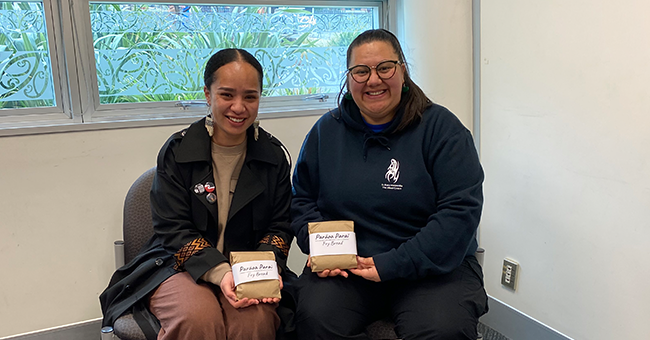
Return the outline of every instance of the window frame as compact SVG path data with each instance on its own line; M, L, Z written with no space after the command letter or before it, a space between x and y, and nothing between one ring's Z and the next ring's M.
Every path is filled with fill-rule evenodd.
M194 103L184 107L181 102L166 102L115 104L100 104L92 36L89 0L74 2L70 0L41 0L44 8L50 53L50 60L56 103L53 107L41 108L4 109L0 115L0 136L116 128L186 124L206 115L207 108L203 105ZM265 97L261 98L259 119L313 115L320 115L336 106L336 94L331 93L326 96L312 95ZM378 27L390 28L390 24L394 19L395 0L356 0L352 1L330 0L285 1L261 0L246 1L240 0L231 0L224 4L274 6L283 5L300 7L321 6L343 6L348 7L378 5ZM216 4L220 1L195 0L191 1L174 1L174 3L203 4ZM159 1L139 0L123 2L162 3ZM92 1L112 3L121 1Z

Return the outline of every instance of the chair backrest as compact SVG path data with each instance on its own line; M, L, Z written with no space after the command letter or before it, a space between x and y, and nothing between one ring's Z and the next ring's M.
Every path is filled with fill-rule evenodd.
M123 219L124 260L126 264L131 261L138 253L144 245L154 233L152 219L150 201L150 192L156 168L153 167L142 174L131 186L126 196L124 204Z

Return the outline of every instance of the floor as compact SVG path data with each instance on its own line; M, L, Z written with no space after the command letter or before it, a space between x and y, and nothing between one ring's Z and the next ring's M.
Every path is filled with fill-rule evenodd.
M511 340L489 327L481 323L478 324L478 328L479 332L484 336L481 340Z

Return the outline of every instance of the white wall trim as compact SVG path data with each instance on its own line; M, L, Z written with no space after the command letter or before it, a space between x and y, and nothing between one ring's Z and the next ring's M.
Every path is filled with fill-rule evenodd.
M0 338L0 340L80 340L99 339L101 335L101 324L102 318L98 318L89 320L51 328Z
M521 312L497 299L489 296L489 312L480 318L480 322L507 337L511 339L542 340L571 340L571 338L544 324Z

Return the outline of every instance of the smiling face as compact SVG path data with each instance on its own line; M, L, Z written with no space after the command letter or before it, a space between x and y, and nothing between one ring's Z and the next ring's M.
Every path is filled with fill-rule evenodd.
M400 101L402 92L402 85L404 82L404 65L398 65L395 74L389 79L383 80L377 76L377 72L373 69L367 82L361 83L356 83L349 74L347 79L348 89L359 108L363 117L368 123L377 125L387 123L391 121L395 115L397 107ZM391 60L399 60L399 57L390 44L383 41L373 41L359 45L351 51L349 67L360 65L365 65L373 67L384 61Z
M246 131L257 118L261 93L258 71L252 66L244 61L236 61L223 65L214 72L214 80L209 89L204 87L205 97L212 113L214 124L214 133L211 139L217 144L223 146L232 146L241 144L245 139Z

